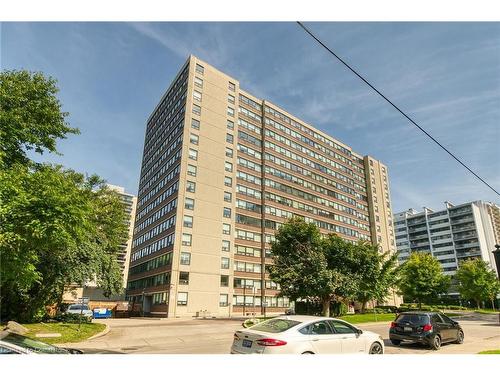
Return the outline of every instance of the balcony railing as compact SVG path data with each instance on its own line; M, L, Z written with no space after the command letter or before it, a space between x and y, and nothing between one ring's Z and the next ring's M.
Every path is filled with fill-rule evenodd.
M455 249L461 249L473 247L479 246L479 243L477 242L472 242L474 243L458 244L455 245Z

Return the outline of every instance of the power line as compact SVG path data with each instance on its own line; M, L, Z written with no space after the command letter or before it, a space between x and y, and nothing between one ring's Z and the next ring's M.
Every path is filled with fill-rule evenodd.
M456 156L438 141L430 134L420 126L411 118L390 100L363 77L340 57L336 54L317 37L306 27L299 21L296 23L302 28L314 39L331 54L336 58L365 83L384 99L414 125L426 135L454 159L459 163L477 178L498 195L500 195L500 193L497 191Z

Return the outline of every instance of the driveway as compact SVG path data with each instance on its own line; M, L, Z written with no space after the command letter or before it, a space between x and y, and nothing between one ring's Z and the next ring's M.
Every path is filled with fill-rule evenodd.
M183 354L228 354L232 341L234 331L241 328L242 320L206 319L161 319L133 318L131 319L110 319L106 320L112 330L106 335L83 343L67 344L63 346L82 349L86 353L140 353ZM440 351L433 351L416 344L403 344L399 346L393 346L388 339L388 332L389 322L359 324L360 329L376 332L383 337L386 347L386 353L391 354L474 354L482 350L495 349L500 349L500 326L498 322L498 315L486 314L473 314L455 319L461 323L465 334L465 341L463 345L449 344L444 344Z

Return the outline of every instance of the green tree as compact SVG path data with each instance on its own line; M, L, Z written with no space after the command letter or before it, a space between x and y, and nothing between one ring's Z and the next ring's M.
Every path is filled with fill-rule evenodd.
M454 276L458 282L458 290L463 299L474 299L479 309L481 301L490 300L494 307L494 300L499 292L500 294L500 283L497 278L495 272L490 268L488 263L480 259L470 259L460 263L459 268Z
M0 172L0 223L0 255L2 271L0 277L2 318L18 319L25 321L40 315L46 306L59 302L65 286L74 283L81 285L86 281L97 279L98 285L108 293L117 293L121 290L122 280L120 269L116 261L119 245L127 235L124 208L117 195L95 178L85 179L83 175L57 167L42 165L33 170L20 166Z
M374 300L378 302L384 300L390 292L391 288L395 287L398 275L397 256L397 252L391 255L387 253L380 253L378 245L374 245L368 242L364 242L357 244L357 255L359 262L358 272L360 279L360 284L355 296L356 300L362 303L361 312L364 313L368 302Z
M306 299L315 298L321 302L323 315L330 316L330 303L335 300L339 301L347 299L354 295L359 283L353 271L358 265L355 254L355 246L334 235L329 235L326 239L322 238L318 228L312 223L306 223L302 218L292 218L280 227L275 236L276 240L272 245L274 264L268 267L271 279L281 285L281 294L293 299L302 298Z
M442 268L439 262L430 254L413 252L405 263L401 267L401 276L399 282L399 286L400 290L406 300L419 302L420 309L422 302L430 302L438 297L438 295L446 292L450 284L450 277L443 274Z
M66 285L94 280L109 294L120 292L122 282L117 257L118 246L127 236L124 207L116 193L107 189L97 175L87 178L77 172L58 166L36 163L27 158L27 150L56 152L56 140L78 131L69 127L64 120L67 115L61 111L61 106L56 96L57 90L54 79L44 77L41 73L21 72L0 72L0 272L0 318L27 321L35 319L44 313L45 306L58 302Z
M31 150L41 154L46 150L50 152L56 152L56 139L66 138L66 134L78 134L78 129L69 127L66 121L67 113L61 110L61 104L56 95L58 91L55 79L45 77L41 72L33 73L26 71L2 71L0 75L0 162L7 167L17 163L28 164L29 160L26 155L26 151Z

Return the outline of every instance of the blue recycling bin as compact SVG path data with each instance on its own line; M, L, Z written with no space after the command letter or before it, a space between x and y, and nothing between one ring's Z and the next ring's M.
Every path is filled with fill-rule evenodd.
M109 318L112 316L112 312L111 309L105 308L95 308L93 311L93 318L96 319L105 318Z

